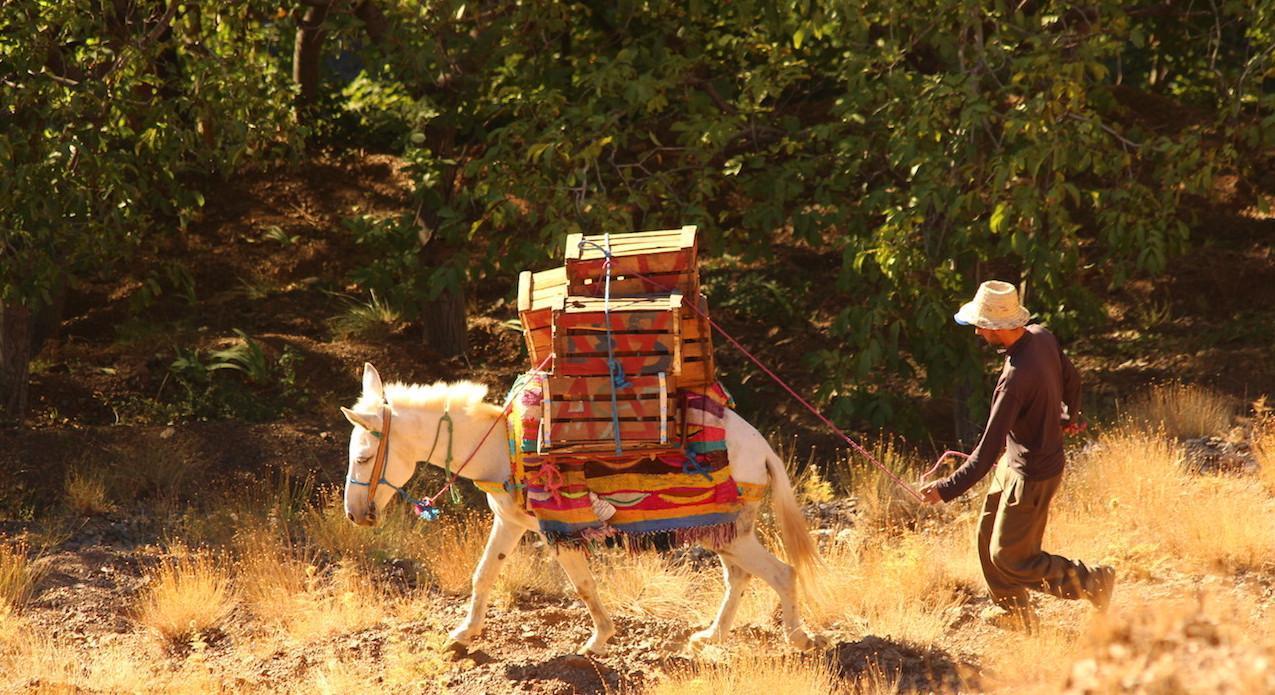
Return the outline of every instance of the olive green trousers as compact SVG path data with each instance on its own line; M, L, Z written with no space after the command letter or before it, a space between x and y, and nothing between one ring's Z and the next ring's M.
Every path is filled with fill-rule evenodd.
M1042 541L1048 519L1049 507L1062 479L1061 474L1046 480L1028 480L1007 466L1003 459L998 464L986 496L978 530L977 545L983 573L994 602L1008 611L1030 618L1032 613L1027 590L1036 590L1064 599L1087 598L1094 581L1091 570L1082 563L1042 551Z

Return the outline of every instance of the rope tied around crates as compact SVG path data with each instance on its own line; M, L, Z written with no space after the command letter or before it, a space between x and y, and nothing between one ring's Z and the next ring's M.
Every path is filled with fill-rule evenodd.
M611 416L616 455L623 452L618 410L617 389L630 387L631 383L625 377L622 365L614 357L614 343L610 311L610 292L612 273L612 256L609 232L604 235L605 248L593 242L582 239L579 244L581 251L587 245L593 246L604 255L604 301L603 306L605 329L605 340L607 349L610 384Z
M708 316L707 312L699 307L695 301L686 304L764 373L856 451L884 473L910 496L920 503L924 503L925 499L920 493L881 462L866 449L844 432L817 408L800 395L786 382L763 363L730 334ZM579 247L591 246L605 255L604 267L607 273L607 288L609 288L611 254L609 248L609 233L606 238L607 249L594 242L581 239ZM632 270L629 274L644 281L653 287L668 291L675 289L656 279ZM950 455L964 455L959 452L946 452L939 459L931 473ZM614 415L614 389L613 391L613 417ZM617 429L617 452L618 450L618 426Z

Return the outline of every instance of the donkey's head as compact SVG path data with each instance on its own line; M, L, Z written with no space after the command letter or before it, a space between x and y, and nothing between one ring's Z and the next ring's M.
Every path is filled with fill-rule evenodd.
M405 484L414 472L390 455L393 447L391 409L385 399L383 383L376 369L369 363L365 363L362 381L363 394L353 409L342 407L342 412L353 426L349 446L347 475L344 494L344 506L347 518L354 523L367 526L375 525L378 518L378 510L383 510L392 500L397 488Z

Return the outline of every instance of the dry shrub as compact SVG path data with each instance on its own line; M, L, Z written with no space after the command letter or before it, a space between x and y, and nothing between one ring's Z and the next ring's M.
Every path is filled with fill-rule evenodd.
M281 627L290 638L303 643L364 628L379 622L399 593L392 585L370 575L367 566L354 559L346 559L324 569L315 548L295 545L277 530L266 525L243 529L234 542L239 559L236 577L239 593L250 612L268 624Z
M1072 462L1054 507L1051 533L1057 548L1089 560L1113 561L1126 577L1140 568L1162 564L1182 570L1221 571L1225 572L1269 566L1272 562L1271 548L1275 548L1275 501L1249 479L1187 473L1177 463L1181 452L1165 438L1132 429L1104 434L1089 451Z
M332 694L344 695L365 690L371 685L388 692L439 693L452 692L445 686L455 663L444 656L445 634L416 634L405 636L395 631L389 635L382 648L379 658L371 659L356 652L346 659L332 658L306 672L303 679L289 685L289 692Z
M173 556L163 561L151 576L138 604L136 615L138 622L152 628L170 645L187 643L220 628L236 604L226 564L205 553L191 553L177 546Z
M879 466L857 451L846 453L846 457L833 462L831 478L837 481L837 486L849 496L854 498L860 515L856 523L880 530L894 530L915 525L917 521L932 514L933 510L918 503L915 497L897 483L895 478L911 484L929 466L912 452L905 450L901 442L895 439L883 436L869 446L868 451Z
M113 507L109 497L105 477L99 472L83 472L78 469L73 469L67 476L64 486L66 508L77 514L84 515L100 514L111 511Z
M722 589L722 582L704 572L695 571L685 563L673 562L658 554L651 552L633 553L620 551L606 555L604 561L591 563L597 577L601 600L606 607L618 613L643 618L654 618L674 620L705 619L709 610L716 608Z
M1275 692L1274 645L1259 642L1251 624L1257 612L1253 601L1243 601L1232 590L1205 591L1190 598L1138 605L1093 628L1080 656L1088 657L1075 660L1074 647L1067 682L1077 692L1114 692L1128 690L1131 683L1141 692L1209 692Z
M858 692L871 693L892 693L897 690L883 678L879 684L868 682L855 689L847 689L838 681L830 665L822 658L806 658L790 655L779 657L759 657L753 653L738 653L723 663L696 663L684 669L675 671L641 691L645 695L717 695L724 692L733 695L773 695L777 693L788 695L829 695Z
M22 609L33 595L36 585L46 572L45 564L38 558L31 558L29 549L25 542L5 543L0 542L0 606L17 611Z
M1058 693L1067 680L1067 676L1077 655L1077 644L1083 640L1076 632L1044 621L1039 629L1029 634L1014 630L994 630L979 650L985 657L982 674L989 689L995 692L1016 693Z
M871 630L875 634L931 645L944 635L953 609L963 601L961 587L968 582L947 563L953 547L969 547L964 534L955 538L965 527L957 525L936 534L906 532L893 535L886 542L878 532L868 531L863 535L843 531L824 552L825 567L817 576L817 586L806 598L805 612L811 624L818 627L852 624Z
M280 599L271 607L274 617L281 621L286 632L295 640L304 643L334 635L352 632L375 625L385 617L391 603L398 598L398 593L389 586L366 574L352 563L341 563L325 576L312 565L301 571L305 574L304 589L298 593ZM260 608L264 605L259 601L256 608Z
M1151 432L1162 432L1172 438L1181 439L1215 435L1226 432L1230 427L1236 411L1231 400L1222 394L1207 388L1179 383L1157 385L1134 397L1128 405L1125 415L1132 424Z
M6 614L4 607L0 610L0 692L45 693L149 693L200 694L233 691L225 682L215 676L196 652L175 667L166 659L155 659L150 650L140 650L126 638L108 635L87 652L79 652L51 639L32 625Z
M1252 435L1253 445L1252 449L1258 465L1258 472L1260 480L1269 493L1275 496L1275 416L1259 410L1259 416L1254 426Z

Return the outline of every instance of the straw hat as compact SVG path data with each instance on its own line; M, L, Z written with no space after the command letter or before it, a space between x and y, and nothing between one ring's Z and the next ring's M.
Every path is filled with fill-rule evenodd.
M1020 304L1017 289L1011 284L1001 281L993 280L982 283L979 287L973 300L963 305L954 316L955 321L962 325L971 325L986 329L1011 329L1024 326L1032 314Z

